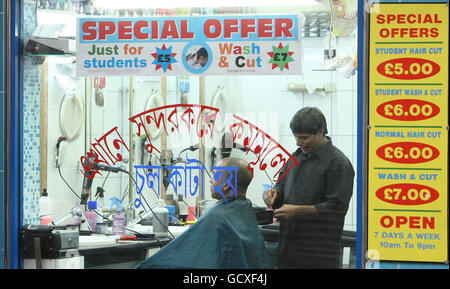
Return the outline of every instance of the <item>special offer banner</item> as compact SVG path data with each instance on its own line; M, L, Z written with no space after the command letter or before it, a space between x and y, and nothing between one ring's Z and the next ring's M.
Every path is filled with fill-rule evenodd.
M133 18L77 18L77 76L111 75L207 75L242 74L271 74L275 75L294 74L301 74L301 17L293 15L205 16Z
M421 262L448 262L448 78L449 10L446 3L409 3L372 4L370 8L369 73L369 143L368 168L368 259Z

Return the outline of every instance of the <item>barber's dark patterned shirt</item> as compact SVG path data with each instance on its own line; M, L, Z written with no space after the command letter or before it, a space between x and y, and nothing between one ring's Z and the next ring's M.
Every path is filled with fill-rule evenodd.
M283 268L337 268L339 264L339 250L345 215L352 195L354 179L354 172L351 162L341 151L332 144L331 140L328 136L328 141L323 147L307 156L299 148L292 154L300 164L291 169L286 176L274 186L281 194L282 198L277 199L273 207L278 208L284 204L301 205L314 205L319 212L317 216L306 215L290 219L280 219L280 241L278 249L278 267ZM280 176L285 172L281 171ZM292 165L288 163L286 167Z

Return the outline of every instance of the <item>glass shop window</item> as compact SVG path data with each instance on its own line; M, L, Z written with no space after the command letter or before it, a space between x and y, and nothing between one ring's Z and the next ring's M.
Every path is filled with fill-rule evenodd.
M245 134L253 129L279 145L283 153L291 154L298 148L289 126L292 117L303 106L316 106L325 114L332 143L345 153L357 172L357 82L354 65L356 56L356 7L348 6L348 15L330 14L330 7L324 4L296 7L256 7L161 9L150 8L121 10L94 6L96 1L25 1L24 18L25 41L23 83L23 224L52 224L62 231L75 230L79 232L79 244L61 250L58 258L75 255L85 257L83 262L70 265L85 268L107 266L132 267L159 249L160 243L148 247L145 254L130 252L124 262L120 261L120 253L112 247L107 261L100 262L91 249L106 246L125 246L132 241L119 239L126 234L114 225L120 208L129 234L142 231L149 217L149 208L157 208L158 198L175 207L169 228L172 232L162 237L162 244L177 236L217 202L211 197L210 180L213 176L213 168L223 157L232 156L256 163L253 179L247 191L247 197L255 207L266 209L262 194L265 188L273 186L280 166L272 166L268 160L258 162L261 155L247 148L253 145L237 134L237 124L245 124ZM83 65L76 56L75 38L77 17L158 18L179 16L289 14L301 14L301 75L235 75L232 71L227 75L190 74L186 75L156 75L77 76L77 65ZM345 219L342 255L342 268L354 268L356 217L356 177L353 192ZM227 48L243 56L238 60L241 65L258 66L258 54L250 47ZM336 43L335 49L324 42L331 22ZM325 61L324 52L333 48L336 62ZM176 172L191 173L191 179L179 181ZM94 53L114 55L114 47ZM267 246L273 249L277 245L267 241Z

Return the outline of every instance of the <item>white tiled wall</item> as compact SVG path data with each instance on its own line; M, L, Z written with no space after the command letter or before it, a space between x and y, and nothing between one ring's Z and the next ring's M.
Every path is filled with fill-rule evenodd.
M61 104L66 93L64 86L57 80L56 75L63 74L68 76L74 74L73 71L68 70L69 66L60 63L64 61L61 57L48 57L48 125L47 148L47 191L50 197L53 201L52 209L54 214L54 219L61 217L70 211L70 209L79 203L79 201L60 176L56 164L56 146L58 138L62 136L59 119L60 119L60 110ZM80 171L79 162L80 156L84 154L85 129L83 124L81 132L79 137L70 141L66 141L61 144L61 156L63 160L61 167L61 174L65 180L75 192L76 194L80 195L82 183L82 175ZM84 79L79 79L77 82L76 94L85 102L84 87Z
M343 151L353 163L355 171L357 171L356 148L357 83L356 76L345 78L338 73L323 70L322 39L306 38L304 44L302 75L292 76L226 76L206 76L206 98L205 105L211 105L212 98L219 85L224 87L227 103L226 112L236 114L257 126L279 142L289 153L297 149L289 127L289 122L296 111L305 106L317 106L324 112L328 123L328 131L335 145ZM93 130L92 140L101 136L117 125L121 135L129 146L129 135L128 131L129 121L128 95L129 77L107 77L104 91L105 105L101 108L92 103L93 112L92 116ZM76 143L70 145L71 150L62 172L78 194L81 190L82 176L80 172L79 157L85 153L84 130ZM133 115L143 112L148 98L153 91L160 89L160 77L133 77L134 95ZM59 177L55 168L50 168L48 178L50 192L56 192L65 199L60 205L56 205L57 214L61 214L72 206L76 199ZM109 198L113 196L120 197L127 191L128 179L127 175L111 173L104 184L106 207L109 207ZM264 184L270 184L269 180L263 172L255 169L254 176L247 195L256 206L264 206L261 196ZM288 82L305 83L320 87L326 82L332 82L337 90L330 93L303 93L287 91ZM55 142L58 136L57 117L59 99L54 95L49 95L49 124L54 124L49 130L49 141ZM190 136L169 135L167 141L175 156L185 147L198 143L192 132ZM346 219L345 230L356 230L356 178L354 193ZM167 77L167 104L177 104L177 77ZM189 76L190 86L189 103L198 103L199 87L199 77ZM338 56L345 52L353 52L355 39L351 38L338 38ZM233 150L232 155L251 161L255 160L255 156L248 155L238 150ZM92 186L94 194L97 186L102 186L107 173L103 173L103 177L96 177ZM150 205L154 204L156 197L149 189L143 193ZM205 177L205 197L210 199L209 188L209 177ZM207 147L205 164L208 168L210 164L209 156L210 147ZM198 152L189 152L189 158L198 158ZM195 205L195 197L188 197L188 203ZM84 82L80 81L78 90L84 91ZM57 88L51 89L49 93L61 94ZM160 138L151 141L160 148ZM269 176L273 176L276 172L267 169ZM138 159L139 153L135 152L134 158ZM220 137L220 133L215 132L215 137ZM123 164L128 170L128 162ZM134 134L137 128L133 124ZM174 192L170 186L169 193ZM49 165L54 162L49 159Z

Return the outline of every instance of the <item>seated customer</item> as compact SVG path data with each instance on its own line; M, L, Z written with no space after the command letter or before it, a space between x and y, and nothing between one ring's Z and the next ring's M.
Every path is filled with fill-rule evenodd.
M252 203L245 197L247 188L251 181L252 177L245 161L233 158L225 158L218 164L214 173L214 177L210 180L212 197L220 200L210 209L190 228L172 241L152 256L137 265L136 269L163 268L251 269L262 268L269 268L269 263L263 237L257 225L257 221L252 209ZM218 167L223 167L223 170Z

